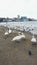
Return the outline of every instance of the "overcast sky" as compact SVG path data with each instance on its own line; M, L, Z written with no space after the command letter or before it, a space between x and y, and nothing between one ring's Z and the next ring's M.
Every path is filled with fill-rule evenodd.
M37 0L0 0L0 17L14 17L18 15L18 14L22 16L24 15L25 16L33 18L37 18Z

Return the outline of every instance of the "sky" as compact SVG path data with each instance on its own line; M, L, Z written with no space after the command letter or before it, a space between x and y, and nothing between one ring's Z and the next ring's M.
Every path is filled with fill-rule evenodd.
M9 17L14 18L12 17L17 17L17 15L30 17L33 18L37 18L37 0L0 0L0 17Z

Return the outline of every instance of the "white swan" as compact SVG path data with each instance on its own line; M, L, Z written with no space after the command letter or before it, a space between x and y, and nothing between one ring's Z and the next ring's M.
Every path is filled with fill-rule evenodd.
M25 35L23 34L16 36L11 40L14 41L18 41L23 38L24 39L25 39Z
M7 31L10 33L13 31L10 29Z
M31 40L31 42L37 43L36 42L36 38L34 36L34 34Z
M4 35L8 35L9 34L7 30Z
M7 31L6 31L4 35L7 35L13 31L10 29Z

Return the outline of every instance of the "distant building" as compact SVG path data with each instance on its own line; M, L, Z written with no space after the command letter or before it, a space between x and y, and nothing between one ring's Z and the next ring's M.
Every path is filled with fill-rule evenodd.
M23 21L28 21L28 18L24 16L22 16L20 20Z
M17 17L13 18L12 21L19 22L20 20L20 15L17 15Z

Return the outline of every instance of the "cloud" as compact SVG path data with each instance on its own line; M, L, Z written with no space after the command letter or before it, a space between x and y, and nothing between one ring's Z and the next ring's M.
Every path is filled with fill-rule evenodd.
M36 12L37 14L37 0L0 0L0 16L4 16L8 17L6 16L11 17L18 15L18 14L23 15L27 15L28 17L32 16L30 17L37 17Z

